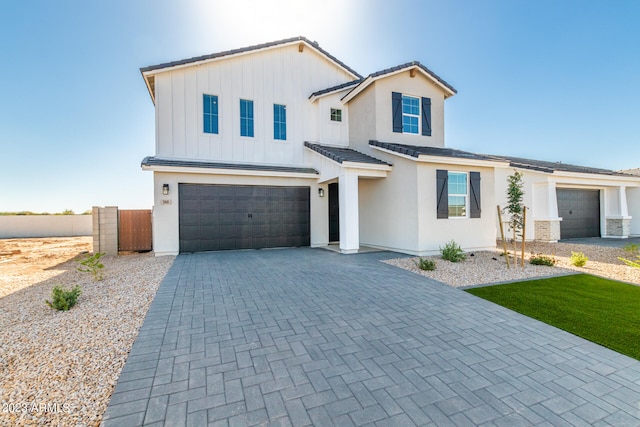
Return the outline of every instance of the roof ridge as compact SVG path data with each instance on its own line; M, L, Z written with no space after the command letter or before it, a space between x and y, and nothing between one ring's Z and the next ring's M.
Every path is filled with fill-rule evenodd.
M304 42L316 49L328 58L358 78L364 78L359 73L322 48L317 41L312 41L304 36L298 36L289 38L268 42L217 52L174 61L167 62L140 68L141 73L156 70L203 61L234 55L241 53L250 52L289 43L297 41Z

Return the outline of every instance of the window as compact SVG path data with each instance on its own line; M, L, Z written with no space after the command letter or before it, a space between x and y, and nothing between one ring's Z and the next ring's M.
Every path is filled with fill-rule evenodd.
M424 97L421 98L409 96L396 92L392 92L392 102L391 106L392 112L392 129L394 133L420 134L424 136L432 136L431 115L431 99Z
M203 133L218 134L218 96L203 94Z
M330 117L331 121L342 122L342 111L341 109L337 109L331 108Z
M461 172L454 172L448 171L448 214L449 218L456 217L467 217L467 191L468 187L467 182L467 173Z
M456 218L481 218L481 177L479 172L453 172L445 170L436 170L436 177L437 209L437 219Z
M240 99L240 132L241 136L254 137L254 120L253 101Z
M273 112L274 114L274 139L279 140L286 140L286 106L277 104L274 104Z
M419 98L402 95L402 125L403 133L419 134L420 105L420 100Z

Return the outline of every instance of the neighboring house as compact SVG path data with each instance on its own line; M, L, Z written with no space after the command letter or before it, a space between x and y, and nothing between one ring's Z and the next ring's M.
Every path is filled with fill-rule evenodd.
M422 255L437 252L440 246L453 239L467 249L495 248L498 203L503 204L507 177L515 168L525 172L525 201L530 208L531 238L552 241L568 236L561 219L588 234L621 237L640 233L627 205L627 199L639 200L640 178L609 171L465 152L444 147L444 101L457 90L417 61L362 76L308 39L298 37L144 68L140 69L156 109L156 153L142 161L142 169L154 171L154 249L157 255L197 251L294 246L323 246L336 242L343 253L354 253L363 245ZM598 232L588 221L566 221L565 208L570 216L579 211L599 224Z

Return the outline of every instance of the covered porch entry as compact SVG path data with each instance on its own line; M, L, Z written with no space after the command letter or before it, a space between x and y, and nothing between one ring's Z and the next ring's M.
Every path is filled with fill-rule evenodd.
M328 209L327 242L338 246L341 253L349 254L359 252L360 248L359 227L359 179L384 179L392 169L392 165L380 160L351 149L344 147L336 147L310 143L306 142L308 159L315 169L320 172L319 183L327 188Z

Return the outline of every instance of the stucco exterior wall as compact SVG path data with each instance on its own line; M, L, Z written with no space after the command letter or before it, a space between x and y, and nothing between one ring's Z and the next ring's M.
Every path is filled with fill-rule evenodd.
M394 158L394 167L385 179L359 179L359 204L360 244L384 248L403 252L412 253L418 250L418 216L417 195L418 191L417 170L415 162L399 158ZM377 157L390 162L392 156L382 154Z
M486 250L495 248L495 239L497 223L495 206L496 204L493 189L495 185L493 168L461 165L419 163L417 177L420 189L417 193L419 214L419 232L420 244L418 250L418 255L439 253L439 248L451 240L453 240L466 250ZM437 200L436 173L437 169L460 172L480 172L481 218L459 218L437 219Z
M179 251L179 183L206 184L252 185L287 186L301 186L310 187L310 194L311 246L320 246L328 244L328 207L327 186L318 184L316 179L281 177L229 175L218 175L187 173L176 173L154 172L154 193L155 205L153 209L153 247L156 255L176 255ZM162 195L162 184L170 184L170 195ZM325 188L325 197L318 197L318 188Z
M630 225L630 236L640 236L640 188L626 188L627 198L627 205L628 203L629 216L631 216Z
M374 84L376 95L376 134L374 139L381 141L420 146L444 147L444 95L441 89L420 73L416 73L415 77L411 78L409 70L377 81ZM427 136L393 132L392 113L392 91L416 97L426 97L431 99L431 114L432 136Z
M315 91L353 80L351 76L324 57L307 47L301 53L295 45L281 47L223 59L205 64L176 69L157 73L155 78L156 98L156 156L170 158L281 164L301 164L304 141L319 141L318 125L319 103L310 103L308 97ZM203 133L203 94L218 95L219 115L219 134ZM240 137L239 99L254 100L254 137ZM286 105L287 141L273 140L273 107L274 103Z
M325 96L315 101L317 114L318 134L317 141L323 144L348 147L349 143L349 113L348 106L341 103L340 99L346 92L340 92L335 94ZM331 121L330 116L331 108L342 110L342 122Z

